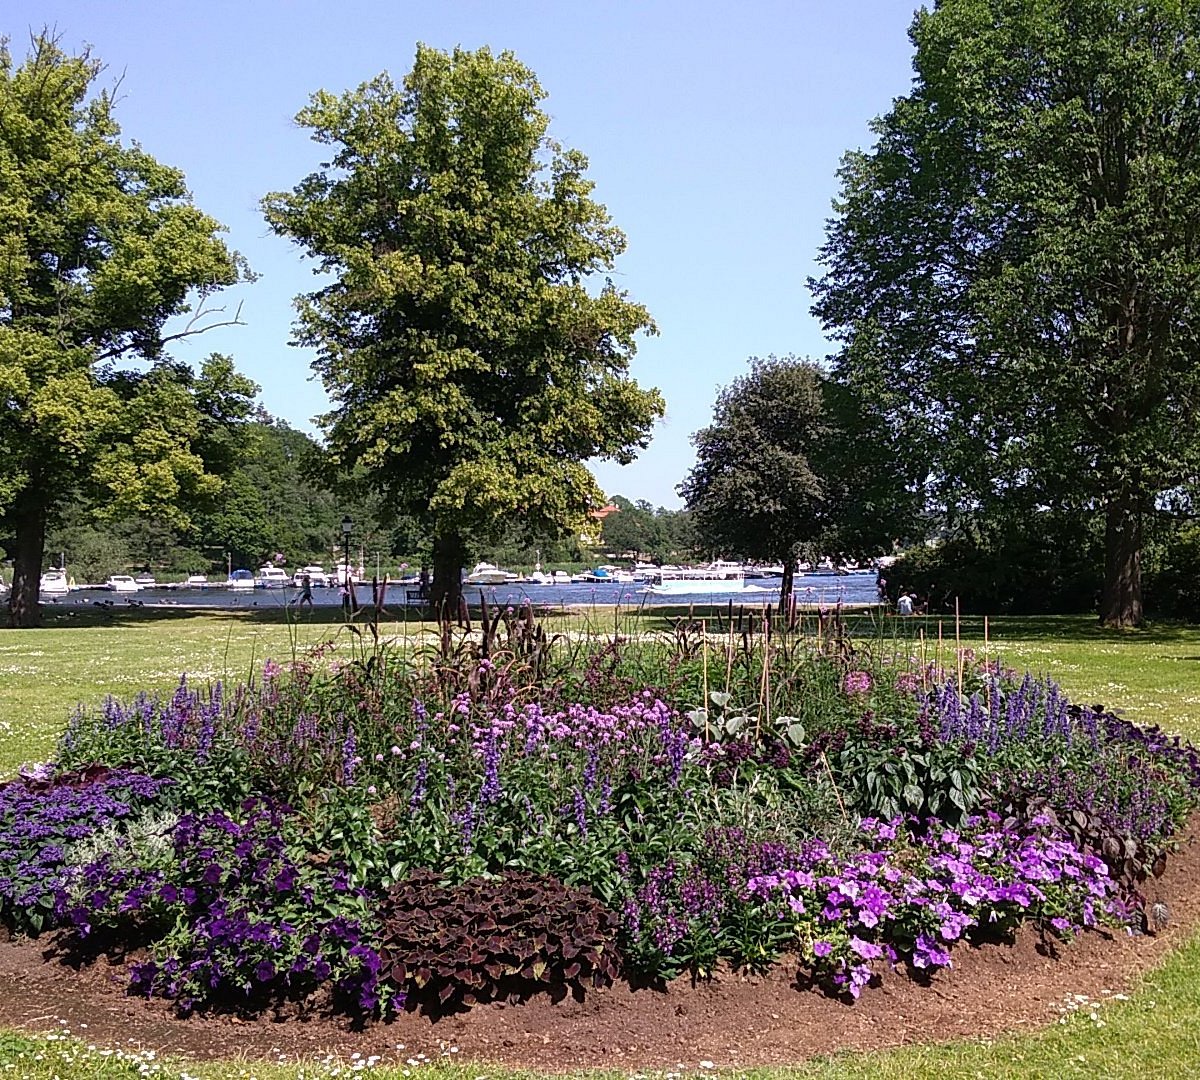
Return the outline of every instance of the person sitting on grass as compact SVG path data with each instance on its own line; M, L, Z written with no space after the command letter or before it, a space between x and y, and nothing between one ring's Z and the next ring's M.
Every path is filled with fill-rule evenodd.
M897 601L897 614L901 616L912 616L914 612L913 598L906 591L902 590Z

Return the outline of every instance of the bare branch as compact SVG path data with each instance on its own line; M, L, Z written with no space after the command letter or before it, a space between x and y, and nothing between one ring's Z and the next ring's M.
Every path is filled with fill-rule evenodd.
M246 324L240 319L243 303L240 301L232 318L211 323L201 326L196 325L203 319L224 312L224 307L205 308L201 306L181 331L161 338L159 342L160 347L170 342L193 337L213 329ZM134 347L134 343L130 343L116 347L98 355L94 362L100 363L120 356Z

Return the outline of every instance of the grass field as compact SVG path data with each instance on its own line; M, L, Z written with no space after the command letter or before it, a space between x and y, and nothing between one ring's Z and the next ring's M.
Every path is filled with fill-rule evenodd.
M307 617L291 623L279 612L140 612L56 614L41 631L0 631L0 775L10 775L22 761L51 757L58 733L76 702L97 702L107 694L128 695L141 688L168 690L184 671L195 679L242 678L268 657L282 659L331 637L345 655L362 642L336 623ZM785 1077L1185 1077L1200 1069L1200 940L1198 936L1179 949L1126 1001L1113 1001L1092 1014L1084 1009L1041 1033L983 1043L965 1042L866 1055L842 1055L792 1068L750 1072L767 1080ZM992 619L986 648L1012 666L1052 674L1077 698L1102 702L1143 723L1156 723L1200 741L1200 628L1161 626L1135 632L1101 631L1090 618ZM210 1065L119 1059L66 1037L47 1038L0 1032L0 1074L36 1078L174 1076L289 1078L356 1074L353 1062L284 1067L232 1062ZM518 1075L477 1064L435 1063L414 1068L371 1070L384 1078L429 1074L432 1080L470 1080ZM913 637L913 648L937 649L937 619L859 625L860 632ZM562 628L580 629L595 618L597 630L612 631L610 616L595 612L559 617ZM983 622L965 619L959 629L962 645L984 648ZM416 641L420 623L385 625L384 631ZM956 627L951 619L941 621L943 648L952 655ZM657 612L638 628L660 628L680 612Z

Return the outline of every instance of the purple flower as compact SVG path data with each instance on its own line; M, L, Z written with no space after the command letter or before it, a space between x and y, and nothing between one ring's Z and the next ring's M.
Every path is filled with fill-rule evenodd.
M844 692L849 695L867 694L871 689L873 682L870 674L863 670L851 670L844 675L843 686Z

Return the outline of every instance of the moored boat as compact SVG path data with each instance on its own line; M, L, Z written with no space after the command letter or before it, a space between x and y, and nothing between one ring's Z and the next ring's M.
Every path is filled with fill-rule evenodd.
M520 578L517 574L501 570L494 565L486 562L479 562L464 580L464 584L471 585L501 585L515 582Z
M248 569L238 569L231 572L226 582L226 587L230 589L239 591L246 590L252 590L255 586L255 581L254 576Z
M132 576L123 574L114 574L109 577L105 583L105 587L114 592L121 593L135 593L139 591L141 587Z
M322 566L315 565L298 568L292 576L292 586L299 588L303 587L306 577L310 586L316 588L325 588L331 584L331 579Z
M291 577L281 568L271 565L265 565L259 569L254 581L255 587L260 588L284 588L291 584Z
M39 593L46 595L66 595L70 590L69 580L65 571L61 569L51 569L46 571L40 576L39 585Z

